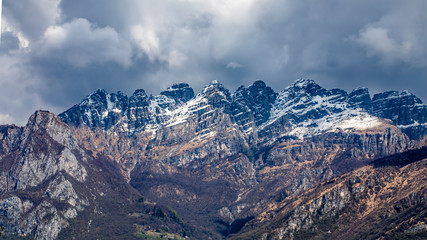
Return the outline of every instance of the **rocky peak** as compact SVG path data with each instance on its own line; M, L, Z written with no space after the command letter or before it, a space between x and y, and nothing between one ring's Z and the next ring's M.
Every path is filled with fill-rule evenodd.
M418 138L427 134L426 107L417 97L407 91L399 92L393 91L377 94L371 99L368 88L357 88L349 94L345 91L340 89L325 89L311 79L298 79L279 93L276 93L262 81L258 80L248 87L241 86L232 95L220 82L216 80L207 85L198 96L194 98L194 91L188 84L184 83L175 84L165 90L158 96L148 96L143 89L137 89L130 98L120 92L108 94L105 90L99 89L87 97L79 104L59 115L67 123L76 126L85 125L91 128L113 129L119 131L127 131L132 132L143 129L147 124L153 124L159 127L165 124L171 124L175 121L180 122L197 103L206 101L212 107L222 109L224 113L229 114L232 120L238 124L241 130L251 131L258 127L263 128L280 119L278 125L290 127L304 124L316 127L312 120L316 121L326 117L330 119L345 116L353 117L358 114L366 117L370 114L382 118L390 119L407 134L412 138Z
M301 78L296 80L289 86L299 87L302 88L306 87L310 85L317 85L317 84L314 80L310 79L305 79Z
M0 186L3 190L10 191L17 189L25 189L29 187L35 187L45 180L59 172L64 171L78 181L83 182L87 174L86 170L81 164L85 155L84 151L78 147L77 141L74 137L70 127L53 114L46 111L36 111L30 118L27 124L23 129L20 139L19 151L15 161L19 164L12 168L3 175L5 180ZM7 187L3 187L2 184Z
M28 122L23 130L23 134L21 138L21 149L25 148L25 145L32 143L26 143L32 139L31 135L36 134L43 135L47 135L57 142L71 149L75 149L77 146L76 141L73 137L68 125L63 122L59 117L54 114L47 111L42 110L38 110L30 117Z
M208 101L209 104L216 108L222 108L226 110L227 111L229 107L229 103L231 100L231 96L228 89L225 88L218 80L214 80L207 86L203 89L202 94Z
M186 102L193 98L194 96L194 92L192 88L186 83L177 83L179 84L174 84L170 87L160 93L160 94L171 98L178 102Z
M99 103L104 104L106 104L106 96L109 94L103 89L98 89L84 99L80 104L81 105L86 105Z
M127 97L121 92L113 93L109 94L108 92L103 89L98 89L93 93L86 97L79 105L80 106L84 108L88 108L95 109L99 111L116 108L117 109L122 109L126 108Z
M348 101L349 107L354 108L361 108L366 110L369 112L373 111L372 110L372 103L368 88L356 88L350 93L348 97Z
M109 97L107 97L107 107L109 110L114 109L122 110L122 111L127 109L128 105L128 97L120 91L116 92L118 93L113 93L109 94Z
M309 79L298 79L288 87L284 90L290 92L292 97L295 96L302 94L307 95L313 96L320 95L325 95L327 92L327 90L319 85L313 80Z
M266 85L262 80L258 80L248 87L248 90L251 96L253 96L257 99L253 99L256 101L260 99L261 98L268 98L271 102L271 100L274 101L277 94L274 91L271 87L266 86Z
M127 96L125 96L122 92L118 91L117 93L112 93L110 94L103 89L99 89L84 99L79 105L82 107L86 108L90 108L102 111L102 110L113 109L119 109L121 110L126 108L127 106Z
M255 121L255 125L259 126L266 121L267 121L270 115L270 111L277 96L277 94L261 80L257 80L251 85L247 88L241 86L233 95L232 111L234 116L240 121L249 118L245 112L251 112Z
M59 121L56 116L48 111L44 110L38 110L33 114L31 115L27 124L28 125L45 125L41 122L46 123L45 121L50 121L54 119Z
M265 82L259 79L260 80L257 80L252 84L247 88L251 88L262 89L267 87Z
M104 89L99 89L85 98L80 104L74 106L65 112L60 114L59 116L64 122L79 126L83 124L93 128L100 127L107 129L116 124L123 113L128 107L129 102L128 97L121 92L108 94Z
M285 118L287 123L298 124L303 122L307 122L311 120L325 118L323 117L343 112L346 106L347 93L343 90L337 89L328 90L320 86L312 80L303 79L299 79L279 93L273 105L272 113L268 122L273 122L280 118L280 119Z
M202 94L207 95L209 95L218 92L229 92L228 89L225 88L224 85L217 80L214 80L209 84L202 90Z
M149 105L149 98L146 93L145 90L141 89L136 89L133 94L129 99L129 107L145 107Z

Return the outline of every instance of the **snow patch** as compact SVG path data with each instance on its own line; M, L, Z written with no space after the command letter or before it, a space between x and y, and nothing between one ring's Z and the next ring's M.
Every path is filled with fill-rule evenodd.
M406 125L397 125L398 128L408 128L422 126L427 127L427 122L425 123L419 123L418 121L414 121L414 123Z
M152 122L157 124L147 125L145 128L146 131L153 131L163 126L169 127L184 123L192 116L199 114L203 114L209 107L207 100L200 94L196 96L196 97L181 105L178 104L172 99L162 95L154 97L149 106L150 115L155 117L161 122L155 120L154 118Z
M113 109L115 104L111 101L111 95L109 94L107 94L107 108L108 110L112 110Z
M311 119L298 124L298 125L289 132L284 134L284 136L294 136L303 139L308 136L314 135L318 135L322 133L328 132L349 131L361 131L375 128L381 126L383 123L380 118L371 115L367 113L360 110L346 110L346 111L336 114L326 116L320 119Z
M270 119L259 127L263 128L269 125L274 122L279 118L285 115L290 114L302 115L306 114L311 111L319 109L326 111L330 114L334 114L331 109L343 111L347 108L346 103L332 103L332 99L336 98L337 95L325 96L301 96L296 102L295 98L290 97L290 93L285 89L284 91L280 92L277 98L275 103L272 108L271 111ZM304 84L302 83L295 83L298 84Z

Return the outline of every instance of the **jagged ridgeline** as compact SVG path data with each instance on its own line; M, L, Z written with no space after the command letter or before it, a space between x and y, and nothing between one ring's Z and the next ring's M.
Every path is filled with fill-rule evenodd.
M149 95L142 89L138 89L130 96L98 90L58 116L46 111L36 111L24 127L10 125L0 126L0 226L4 227L2 238L15 239L285 239L423 239L427 237L426 225L427 107L419 98L406 91L392 91L370 95L367 88L357 88L349 93L339 89L325 89L312 80L300 79L278 92L259 80L247 87L241 86L233 94L216 80L212 82L197 95L187 83L174 84L156 96Z
M355 116L369 117L369 115L390 120L412 139L420 139L426 134L427 124L427 107L419 98L407 91L391 91L375 94L372 99L367 88L358 88L349 93L343 90L337 89L328 90L318 85L312 80L300 79L278 93L259 80L248 87L241 86L232 95L219 81L214 81L210 84L199 94L195 95L193 89L186 83L175 84L157 96L148 96L143 89L137 89L130 98L121 92L108 93L101 88L70 109L58 115L64 122L76 126L84 125L94 128L127 132L142 131L149 129L156 129L173 124L178 124L201 113L210 106L221 109L233 122L238 124L240 129L246 131L255 131L256 127L260 132L281 118L286 118L286 124L297 127L316 124L331 120L330 116L338 116L341 120Z

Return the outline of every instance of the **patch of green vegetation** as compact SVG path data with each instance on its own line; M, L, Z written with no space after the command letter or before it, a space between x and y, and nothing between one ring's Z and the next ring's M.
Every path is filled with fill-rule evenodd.
M148 201L144 201L143 204L147 205L156 206L157 204L158 203Z
M135 236L140 237L138 238L149 240L184 240L187 239L176 234L165 232L160 231L156 231L148 230L147 227L139 225L136 225L136 231Z

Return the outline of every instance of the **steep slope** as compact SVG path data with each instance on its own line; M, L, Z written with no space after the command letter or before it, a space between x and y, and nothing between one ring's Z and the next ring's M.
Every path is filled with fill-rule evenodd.
M19 144L20 137L22 133L23 128L13 125L5 125L1 126L0 124L0 159L9 154L17 148Z
M233 95L232 97L231 110L231 114L233 118L245 131L252 130L263 123L269 119L270 115L271 108L272 108L277 96L277 94L261 80L257 80L251 85L247 89L243 86L239 87Z
M89 204L87 198L78 195L74 189L71 181L81 183L85 182L87 177L87 171L83 163L86 159L85 153L77 147L75 140L71 136L68 126L49 113L40 111L32 115L27 125L22 130L20 135L15 138L16 144L9 150L8 154L2 156L1 163L1 205L2 215L7 218L2 220L2 225L6 225L6 233L12 232L24 236L33 233L37 239L51 239L56 237L62 228L68 225L68 220L73 218ZM62 205L54 204L61 200Z
M75 126L79 126L83 124L92 127L100 127L106 129L110 128L116 124L118 120L122 115L123 111L127 110L128 101L128 97L121 93L121 92L109 94L104 89L99 89L90 95L86 98L79 104L74 106L66 112L60 115L60 116L65 122L70 123Z
M0 166L0 225L5 227L4 235L32 236L36 239L53 239L74 236L83 239L95 239L108 234L114 234L112 238L137 238L134 234L136 230L133 224L138 224L145 227L152 226L153 230L159 229L167 230L164 226L168 226L169 231L183 232L183 227L174 213L164 207L144 203L140 194L127 184L118 170L118 166L100 156L96 158L78 146L70 128L57 117L49 112L37 111L29 120L28 124L22 128L7 126L2 128L8 131L3 131L2 146L7 145L1 157ZM161 218L155 215L162 212Z
M407 91L400 92L394 91L390 91L382 93L375 94L372 101L373 114L379 117L392 120L397 126L409 136L414 139L419 139L426 135L427 131L427 107L421 100L411 93Z
M427 214L427 182L425 177L427 173L427 149L423 148L376 161L372 165L360 168L349 173L322 183L315 187L304 192L298 196L292 197L274 205L251 221L247 223L241 232L231 237L230 239L379 239L389 239L393 237L400 239L424 239L427 235L427 228L425 221Z

